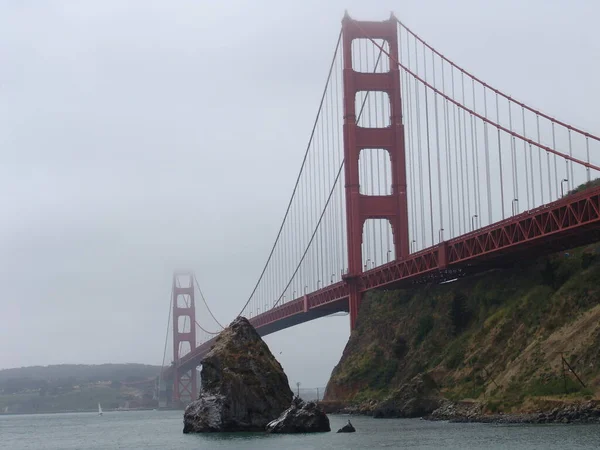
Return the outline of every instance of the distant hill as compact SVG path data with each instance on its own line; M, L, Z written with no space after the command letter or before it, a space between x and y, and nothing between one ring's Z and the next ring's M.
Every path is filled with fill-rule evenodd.
M134 383L158 377L161 366L138 364L118 364L84 365L65 364L63 365L35 366L0 370L0 414L4 412L16 412L21 413L38 412L78 411L95 409L100 401L105 409L124 407L153 407L153 384Z
M92 365L70 364L63 364L59 365L39 366L33 366L0 370L0 390L7 380L16 379L24 379L54 381L64 379L75 378L76 381L94 382L95 381L115 381L124 382L141 380L158 376L160 370L160 366L147 365L141 364L110 364Z

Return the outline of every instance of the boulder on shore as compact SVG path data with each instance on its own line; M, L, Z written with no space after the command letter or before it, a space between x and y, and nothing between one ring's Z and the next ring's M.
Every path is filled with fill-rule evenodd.
M351 423L349 419L346 425L345 425L336 432L339 433L351 433L356 431L352 424Z
M294 397L291 406L278 418L267 424L266 429L267 433L299 433L322 432L327 432L331 431L328 417L318 406L316 402L305 402L298 397Z
M279 363L249 321L243 317L237 317L217 338L214 346L202 361L201 380L202 389L197 400L189 404L184 413L184 433L247 431L264 431L266 425L288 408L293 398L288 379Z

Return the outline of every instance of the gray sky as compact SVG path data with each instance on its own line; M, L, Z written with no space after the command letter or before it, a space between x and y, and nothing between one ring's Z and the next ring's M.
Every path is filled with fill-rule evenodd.
M161 363L172 273L175 268L193 268L218 319L229 323L247 298L268 253L290 195L310 131L345 7L357 19L386 19L391 10L436 48L492 85L556 117L597 133L600 111L598 18L600 6L595 0L465 1L380 0L234 1L0 1L0 343L0 368L39 364L125 362ZM300 380L304 386L323 386L340 356L349 333L348 317L323 319L280 332L266 339L293 381Z

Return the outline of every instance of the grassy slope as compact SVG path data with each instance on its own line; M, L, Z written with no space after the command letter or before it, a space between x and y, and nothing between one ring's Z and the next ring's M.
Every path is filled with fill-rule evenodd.
M443 395L451 399L477 399L486 403L489 410L511 410L544 398L564 395L561 352L587 385L586 389L579 385L573 376L567 375L568 397L592 396L600 393L600 245L596 244L559 254L517 267L495 271L443 285L376 293L367 296L360 310L357 328L352 334L340 362L332 372L325 399L353 403L382 399L418 373L429 372L440 386Z

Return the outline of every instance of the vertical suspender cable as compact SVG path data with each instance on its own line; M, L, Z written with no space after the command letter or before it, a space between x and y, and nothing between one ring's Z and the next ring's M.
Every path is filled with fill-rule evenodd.
M431 171L431 153L430 144L429 121L429 114L428 95L427 86L424 86L425 102L426 133L427 156L427 160L429 188L429 200L431 235L431 245L435 245L434 232L434 225L433 202L432 176ZM427 73L426 52L424 48L423 50L424 79L427 80Z
M452 171L450 141L451 140L450 125L448 107L448 100L444 98L444 113L445 135L446 162L447 180L448 185L447 187L449 211L450 229L450 236L451 238L455 236L454 229L454 199L453 190ZM442 60L442 93L446 94L445 76L444 65L444 60Z
M476 203L476 213L478 217L478 224L481 225L481 188L480 183L479 160L478 132L477 127L477 122L473 114L470 114L471 118L472 147L473 151L474 167L474 180ZM476 111L476 101L474 80L472 79L473 103L473 111ZM487 153L487 149L485 149L486 155Z
M574 183L575 183L573 167L573 163L574 162L570 161L566 164L568 164L570 168L570 176L568 176L569 180L568 184L569 186L570 191L571 190L575 187ZM572 136L571 129L568 129L568 136L569 152L569 156L573 157L572 156Z
M541 203L545 205L544 188L543 184L544 182L543 178L542 155L542 151L540 147L538 146L539 171L540 178L541 196ZM537 139L538 143L541 143L539 119L539 115L536 114Z
M526 179L525 183L526 189L526 195L527 207L528 211L531 207L530 205L529 182L529 164L527 152L527 144L525 140L523 140L523 154L525 162L525 173ZM523 136L526 137L526 129L524 112L524 108L521 107L522 112L522 116Z
M586 161L589 165L590 161L590 155L589 142L589 138L590 137L586 136ZM586 167L587 177L587 181L590 182L591 178L590 169L589 167Z
M465 133L464 134L464 150L465 156L464 165L463 167L461 163L462 169L462 173L464 181L466 185L466 201L463 193L463 202L467 201L466 202L466 206L467 216L466 215L467 230L469 230L469 223L471 223L471 213L470 194L471 190L470 187L468 169L469 169L468 152L467 132L466 117L466 112L462 109L462 123L461 134ZM461 72L461 79L462 104L466 105L465 97L464 78L464 72ZM462 145L461 147L461 158L462 156Z
M461 191L459 183L460 179L459 164L459 157L455 155L459 148L457 128L456 106L452 106L454 144L455 162L456 193L457 197L457 206L458 228L458 233L463 235L463 215L461 211L460 194ZM451 98L455 100L455 90L454 69L451 65L451 82L452 86L451 91Z
M513 195L512 204L514 205L514 201L518 200L519 192L517 171L517 167L515 146L516 142L515 138L512 134L513 130L512 121L512 105L510 100L508 100L509 124L509 129L511 133L510 139L511 145L511 158L512 166L513 188ZM512 213L515 214L514 206ZM518 203L517 206L518 209Z
M484 127L484 137L485 153L486 175L486 188L487 192L488 214L488 225L492 223L492 204L491 185L490 162L489 134L488 129L488 123L484 121L483 125ZM485 85L483 88L484 102L484 116L487 120L488 117L487 98L487 93ZM474 80L473 83L474 86Z
M501 134L500 128L497 127L498 149L499 160L500 178L501 203L502 215L502 219L505 219L505 208L503 182L503 170L502 157ZM501 123L499 122L499 106L498 95L497 92L495 97L496 101L496 120L497 124Z
M441 154L439 130L438 111L438 99L437 92L434 90L435 114L436 142L437 152L437 175L438 193L438 197L440 221L440 233L444 228L444 223L442 193L441 159ZM436 82L435 61L435 55L436 54L432 53L432 62L433 84L435 89L437 84ZM443 240L443 238L440 234L440 240Z
M417 136L418 158L419 181L421 220L421 232L422 248L426 248L425 225L424 198L422 162L421 132L421 123L419 87L418 81L415 77L416 107L416 118ZM415 40L415 58L416 72L418 75L418 50L417 43Z
M554 170L555 178L556 194L556 198L558 198L559 194L561 191L558 178L557 161L556 154L554 154ZM552 123L552 136L553 146L554 150L556 148L555 127L555 125L553 121Z

